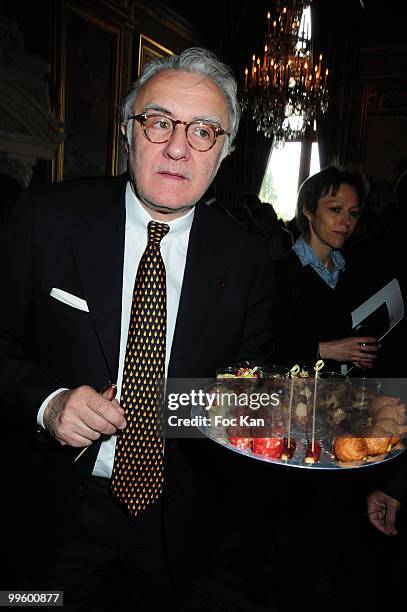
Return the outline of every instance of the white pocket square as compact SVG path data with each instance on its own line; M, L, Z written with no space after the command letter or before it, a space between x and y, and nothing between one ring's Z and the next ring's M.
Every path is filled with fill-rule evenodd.
M65 304L83 311L90 312L86 301L85 300L67 292L57 288L52 288L51 293L50 291L50 296L64 303Z

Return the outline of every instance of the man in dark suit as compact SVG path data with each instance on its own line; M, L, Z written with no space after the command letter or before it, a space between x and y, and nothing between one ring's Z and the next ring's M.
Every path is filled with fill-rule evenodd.
M173 584L182 584L205 536L210 485L216 477L216 452L223 463L225 451L198 440L180 440L150 449L157 441L153 434L147 444L140 429L154 427L148 419L151 403L144 411L133 398L160 375L176 378L211 377L216 369L241 359L267 359L270 346L271 276L266 246L201 199L230 150L240 122L235 80L229 69L210 52L191 48L180 55L150 62L124 102L122 130L127 142L130 178L87 180L53 186L44 192L22 196L1 247L3 291L0 306L0 404L11 431L3 448L3 500L10 522L7 557L15 568L19 589L63 589L65 610L106 610L105 589L115 573L115 592L124 608L170 610L177 597ZM155 308L156 332L152 332L139 310ZM141 381L139 355L156 366ZM131 447L130 464L126 463L127 445ZM159 298L150 293L157 283Z

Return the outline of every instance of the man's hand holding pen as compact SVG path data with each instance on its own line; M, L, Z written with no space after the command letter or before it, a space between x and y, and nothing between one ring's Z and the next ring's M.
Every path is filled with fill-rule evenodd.
M62 445L69 445L73 447L87 447L94 441L99 439L103 435L113 435L117 429L123 429L126 424L124 417L124 411L115 398L116 386L110 385L99 393L90 386L83 385L75 389L62 391L51 399L44 413L44 424L49 433Z

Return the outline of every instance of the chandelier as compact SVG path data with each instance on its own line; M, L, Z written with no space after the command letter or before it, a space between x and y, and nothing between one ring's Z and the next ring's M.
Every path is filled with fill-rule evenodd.
M311 38L308 25L305 31L305 21L300 32L300 26L304 9L310 4L310 0L286 0L284 5L277 1L273 12L267 12L267 33L262 57L253 54L250 68L245 68L244 96L242 102L243 109L247 109L256 122L258 131L262 131L266 137L274 137L273 146L282 146L284 142L301 138L309 125L313 124L315 117L327 111L328 101L327 83L329 70L322 67L322 53L314 66Z

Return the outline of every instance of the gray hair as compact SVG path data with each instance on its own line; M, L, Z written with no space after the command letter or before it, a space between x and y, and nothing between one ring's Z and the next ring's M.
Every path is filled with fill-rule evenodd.
M225 96L229 110L229 152L238 131L241 111L237 96L237 83L231 68L225 64L212 52L203 48L193 47L183 51L180 55L173 55L166 57L153 59L144 68L140 76L135 82L122 104L122 120L125 125L133 113L134 103L142 88L150 78L161 72L170 70L191 72L199 74L209 79L218 86Z

